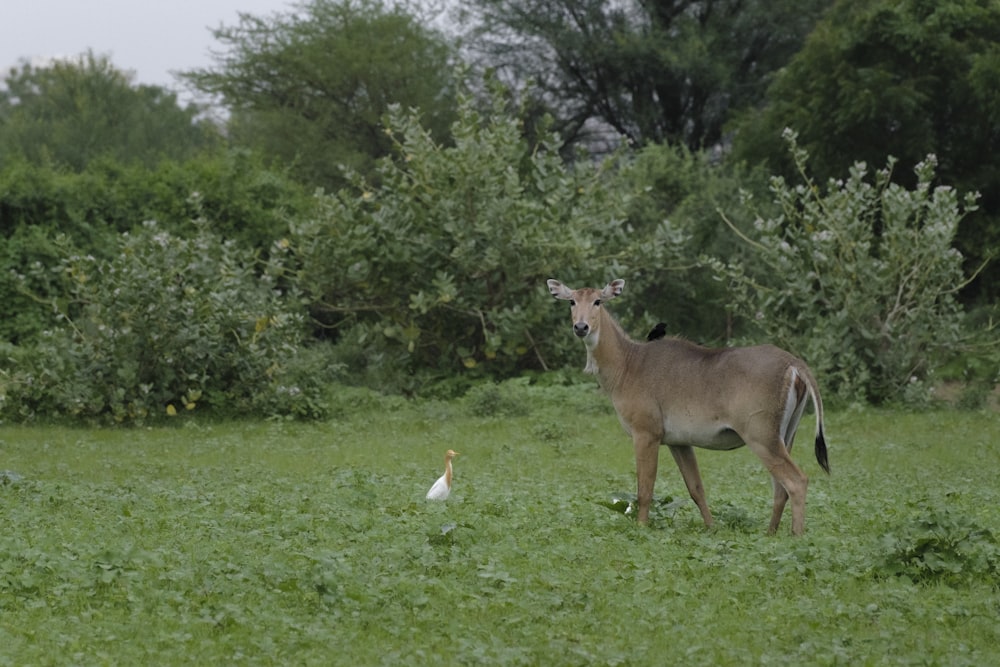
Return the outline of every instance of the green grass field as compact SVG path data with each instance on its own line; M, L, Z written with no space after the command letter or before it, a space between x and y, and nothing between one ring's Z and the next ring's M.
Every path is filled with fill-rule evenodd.
M646 529L610 506L614 494L635 492L631 445L597 391L579 387L549 394L524 414L476 418L463 404L376 402L330 423L206 423L192 419L149 429L115 430L6 426L0 430L0 665L381 665L475 664L496 665L1000 665L1000 482L1000 427L995 413L855 411L827 415L832 476L822 474L812 455L813 418L805 418L793 456L811 477L805 538L790 537L788 514L778 537L765 537L771 499L769 477L748 450L698 453L717 528L705 530L667 451L662 453L654 519ZM441 504L423 500L449 447L458 450L453 497Z

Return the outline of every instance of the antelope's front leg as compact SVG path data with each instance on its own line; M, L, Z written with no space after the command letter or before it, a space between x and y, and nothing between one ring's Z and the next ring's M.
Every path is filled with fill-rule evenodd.
M657 473L660 438L635 430L633 434L636 464L638 507L637 521L641 524L647 523Z
M715 523L708 506L694 450L691 446L671 446L669 448L681 473L690 495L698 507L706 527L711 528Z

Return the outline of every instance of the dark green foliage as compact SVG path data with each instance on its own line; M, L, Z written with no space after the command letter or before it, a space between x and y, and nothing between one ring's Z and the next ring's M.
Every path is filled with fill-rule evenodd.
M291 177L286 171L265 166L262 157L241 148L210 155L183 163L163 163L151 174L133 173L129 185L135 191L128 198L135 203L144 204L145 208L132 214L132 219L156 220L169 229L188 235L200 225L207 225L211 231L228 240L236 240L242 247L267 253L274 242L287 236L291 219L309 215L314 210L315 204L311 190Z
M36 164L21 160L9 162L0 172L0 232L10 236L19 228L29 226L65 234L88 250L100 252L107 244L106 234L132 230L144 221L154 220L171 231L190 231L194 220L204 217L218 234L253 248L266 248L275 240L287 234L289 217L305 213L311 204L311 192L290 179L284 172L265 168L260 157L244 150L231 150L204 154L183 162L163 161L151 168L140 165L131 165L105 158L93 161L77 173L46 163Z
M695 150L718 143L723 137L723 129L732 111L760 101L770 75L792 57L830 0L788 1L724 1L684 0L676 2L609 3L601 0L467 0L465 4L476 24L466 44L474 52L478 52L485 67L496 68L519 86L530 80L540 106L552 112L563 140L573 143L593 132L595 120L636 144L663 142L686 145Z
M46 416L64 416L132 423L205 406L231 414L320 416L319 392L334 370L322 355L304 356L304 317L295 300L278 289L284 261L279 247L265 266L257 266L252 254L203 230L189 239L177 237L150 223L136 233L122 235L110 261L76 254L61 257L54 270L69 283L64 299L56 301L59 325L41 335L32 346L9 348L0 368L0 415L20 420Z
M514 391L514 386L508 383L501 384L488 382L479 384L471 388L465 397L466 403L470 414L479 417L497 417L522 416L528 413L531 407L522 392Z
M401 6L374 0L310 0L288 13L264 17L241 14L239 25L216 29L213 34L222 44L215 68L187 72L186 79L200 90L220 96L233 113L229 126L231 138L240 145L251 146L290 165L301 181L333 191L344 184L343 167L371 175L376 159L391 152L392 142L383 132L382 119L390 104L420 109L424 122L438 140L444 138L453 116L453 49L444 39Z
M236 147L220 152L212 129L165 91L138 87L101 57L13 72L0 96L0 381L9 419L72 414L130 421L192 404L243 414L339 415L357 396L325 385L331 377L384 392L467 397L476 414L519 415L523 398L509 380L562 386L579 379L584 351L571 333L566 310L547 295L545 278L598 286L617 276L628 280L628 297L613 307L628 332L642 339L654 323L699 342L768 341L791 347L815 366L827 394L846 400L927 402L935 364L951 359L953 377L977 383L961 404L981 407L996 382L995 340L971 353L955 295L965 280L955 238L975 239L974 256L988 255L995 231L938 184L984 189L984 209L994 196L993 136L998 104L993 5L970 1L839 3L835 21L825 24L778 82L761 121L736 133L737 156L758 163L748 134L774 121L788 99L819 174L843 174L835 155L885 164L881 150L899 140L901 163L873 177L860 165L822 193L810 177L797 187L775 180L775 201L745 206L739 191L765 192L763 177L732 160L724 127L733 110L753 104L829 2L748 2L600 3L585 0L469 2L483 11L483 36L507 28L531 37L482 45L507 51L519 89L499 92L488 75L483 99L454 101L466 71L452 71L455 49L404 5L314 0L292 13L251 18L215 33L223 46L216 69L189 73L189 80L231 105L226 135ZM589 129L612 126L634 142L603 162L565 150ZM563 446L555 429L541 424L537 437ZM911 169L932 147L939 156ZM743 245L726 221L754 241ZM822 77L829 74L839 88L830 94ZM124 323L142 310L144 325ZM316 183L333 195L312 196ZM816 55L823 71L806 67Z
M134 172L131 168L109 160L100 160L90 163L81 173L48 164L37 164L19 159L8 161L0 173L0 229L4 236L10 237L20 230L31 227L64 234L86 248L98 250L105 246L107 234L127 230L139 222L134 219L146 204L134 200L124 185L122 175ZM147 176L148 170L141 166L137 171Z
M782 129L789 126L799 134L801 145L810 152L813 171L822 179L835 177L856 160L881 164L889 154L900 160L904 178L930 151L938 155L941 176L948 182L975 190L976 183L956 179L995 164L997 105L996 87L990 84L1000 75L998 48L1000 41L1000 11L995 2L980 0L947 0L935 3L922 0L880 0L876 3L842 0L810 36L805 46L773 83L764 114L754 114L742 128L736 144L740 154L753 158L765 158L789 177L795 170L779 137Z
M108 58L88 52L73 60L57 60L42 68L25 64L9 71L0 92L0 167L6 167L13 160L24 158L36 164L52 163L81 171L95 159L109 158L117 162L153 167L162 159L186 159L219 141L216 127L199 118L200 109L193 105L181 108L175 94L157 86L133 85L130 75L114 67Z
M752 188L763 177L738 168L716 162L708 152L696 153L682 147L650 145L636 153L623 179L638 193L629 200L628 222L631 228L626 256L630 267L628 297L614 307L617 313L630 313L630 320L644 322L647 328L658 322L664 322L667 335L680 335L704 343L723 343L733 336L732 323L727 310L726 286L711 267L698 260L705 255L734 259L744 251L719 214L720 209L729 212L742 223L751 223L752 211L742 207L740 188Z
M299 281L313 305L313 314L333 332L341 350L350 351L356 376L384 387L412 392L428 380L458 376L503 378L527 369L562 367L577 350L565 336L556 335L565 315L545 292L544 280L557 275L601 280L623 256L623 195L613 190L612 165L566 167L549 141L533 147L522 140L517 122L502 111L499 96L489 114L480 114L469 99L463 102L453 133L453 146L438 145L413 114L394 109L388 131L397 143L398 158L381 161L376 185L359 179L354 188L326 199L323 213L298 225L292 240L303 269Z
M22 226L0 244L0 293L3 297L0 301L0 341L17 344L27 343L43 330L55 324L56 310L53 306L66 300L69 284L61 273L43 268L57 266L61 257L77 250L66 236L56 236L43 228L31 226Z
M934 371L962 339L962 311L955 296L963 284L962 257L951 245L963 216L975 207L975 196L961 197L952 187L933 187L936 166L932 157L916 167L917 186L911 191L891 181L893 164L871 176L863 163L856 164L845 181L829 181L823 189L806 173L807 153L796 145L794 133L786 133L802 183L793 186L776 177L771 186L778 214L758 217L747 237L753 255L743 263L712 260L719 274L730 277L734 309L753 330L754 340L772 342L798 353L811 364L828 394L849 401L926 403Z
M92 161L80 173L16 160L0 170L0 229L5 239L0 251L0 291L7 297L0 301L0 339L18 343L52 325L51 301L65 298L67 287L59 273L37 269L56 266L59 256L76 253L107 259L117 246L117 233L137 229L143 221L156 221L163 230L188 235L205 226L217 234L266 255L274 242L288 235L290 218L306 214L315 205L310 193L282 173L264 168L258 157L239 150L206 155L181 163L165 161L151 169L141 165L127 165L104 158Z
M913 186L913 168L929 154L936 154L940 181L964 191L982 193L981 210L964 222L957 238L957 246L970 260L971 270L1000 250L1000 190L996 186L1000 172L1000 85L1000 5L992 0L877 0L842 0L810 36L804 48L777 77L768 92L765 110L748 113L735 136L736 156L755 162L766 159L770 169L790 178L795 171L779 135L786 126L794 130L811 156L811 168L820 180L839 177L856 161L882 165L890 154L900 162L893 178L907 186ZM970 295L993 300L999 268L993 266Z

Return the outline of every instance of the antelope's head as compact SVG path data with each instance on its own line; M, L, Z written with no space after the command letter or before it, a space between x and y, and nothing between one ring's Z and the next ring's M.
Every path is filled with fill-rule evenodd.
M601 319L601 308L603 303L620 295L623 290L625 281L617 278L600 290L593 288L583 288L576 290L572 290L558 281L550 279L546 282L550 293L556 298L570 301L574 334L590 346L596 345L598 339Z

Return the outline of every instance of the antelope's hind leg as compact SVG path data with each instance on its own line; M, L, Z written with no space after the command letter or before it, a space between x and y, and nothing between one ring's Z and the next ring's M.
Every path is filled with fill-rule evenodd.
M774 496L771 520L767 531L769 535L773 535L777 532L785 506L789 497L788 493L776 477L772 473L772 481Z
M772 514L767 534L773 535L777 532L784 509L789 498L789 494L779 479L772 472L773 500ZM784 451L790 456L799 419L801 415L804 401L797 409L790 422L785 426Z
M767 448L767 453L774 452L773 457L768 457L755 449L771 473L774 496L772 514L768 529L768 534L774 535L777 531L787 502L791 496L793 519L792 532L797 536L804 532L805 499L808 480L806 476L790 457L797 429L808 400L805 383L797 376L793 376L793 381L788 391L785 414L781 426L781 439L778 445ZM769 458L773 460L773 464L769 462Z
M757 441L748 442L748 446L756 453L771 474L774 486L774 502L771 521L768 530L769 534L775 534L786 503L790 499L792 507L792 534L797 535L804 534L805 507L808 479L804 472L791 459L781 439L776 437L769 446L763 446Z

